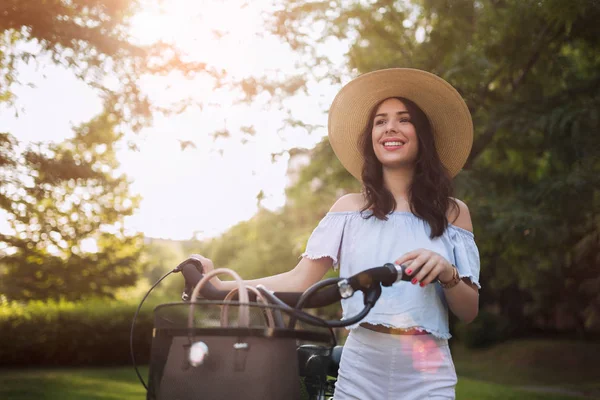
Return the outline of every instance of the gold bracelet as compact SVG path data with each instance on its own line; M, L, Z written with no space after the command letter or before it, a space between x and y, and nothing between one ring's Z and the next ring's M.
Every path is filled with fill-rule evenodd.
M438 281L443 289L450 289L456 286L461 281L458 270L454 265L452 265L453 271L452 277L450 281L447 282L443 282L438 279Z

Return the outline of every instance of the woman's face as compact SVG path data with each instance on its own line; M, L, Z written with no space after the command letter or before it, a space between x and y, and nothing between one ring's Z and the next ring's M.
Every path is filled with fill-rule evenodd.
M382 102L377 109L375 115L373 122L372 137L372 142L375 155L385 168L400 168L409 166L413 166L417 159L419 146L416 131L406 107L403 102L395 98L389 98Z

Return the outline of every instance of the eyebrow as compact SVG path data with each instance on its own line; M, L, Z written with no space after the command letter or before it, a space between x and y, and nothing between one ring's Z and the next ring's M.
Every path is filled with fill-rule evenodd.
M387 113L380 113L375 115L375 118L380 117L384 117L388 115ZM395 114L398 115L405 114L409 114L409 112L405 110L403 111L399 111Z

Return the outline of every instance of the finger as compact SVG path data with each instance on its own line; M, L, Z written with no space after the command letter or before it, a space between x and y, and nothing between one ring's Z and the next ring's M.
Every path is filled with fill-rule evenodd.
M200 261L204 273L209 272L214 269L213 265L211 260L199 254L192 254L190 257Z
M421 267L425 261L422 257L427 257L427 255L422 248L419 250L412 251L409 253L407 253L397 260L396 261L396 265L403 265L407 267L405 272L409 275L412 275L417 269ZM414 262L420 259L420 262Z
M426 254L421 254L420 256L413 260L410 266L407 270L407 274L415 277L410 281L413 283L417 283L419 280L417 276L417 275L422 273L424 265L428 262L429 256Z
M436 280L439 275L443 270L443 264L439 262L437 262L429 272L426 277L419 282L421 282L421 286L423 287L432 282Z
M416 280L417 283L423 281L428 275L431 270L435 265L435 261L430 257L429 256L422 264L421 268L417 271L416 271L414 275L414 279L410 282L414 282Z
M400 265L406 264L413 261L419 256L422 254L422 249L419 249L406 253L399 258L395 261L395 264Z
M188 257L191 259L198 260L203 268L205 263L204 261L204 257L198 254L192 254Z

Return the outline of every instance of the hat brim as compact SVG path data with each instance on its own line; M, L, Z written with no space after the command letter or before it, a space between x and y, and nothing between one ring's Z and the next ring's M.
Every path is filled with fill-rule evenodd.
M409 99L422 109L428 118L432 128L437 152L442 163L452 177L456 176L464 165L470 153L473 141L473 127L471 115L466 104L459 93L447 82L436 75L420 70L404 68L393 68L363 74L345 85L336 96L329 110L328 125L329 140L336 155L344 167L357 179L361 181L363 158L358 141L360 136L366 128L373 108L382 101L391 97L401 97Z

